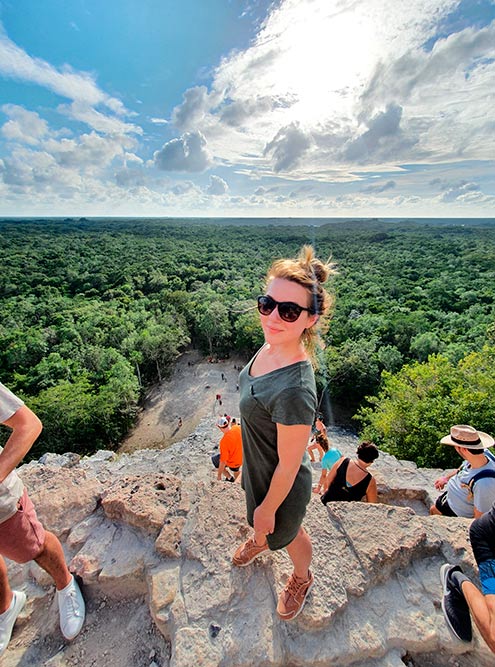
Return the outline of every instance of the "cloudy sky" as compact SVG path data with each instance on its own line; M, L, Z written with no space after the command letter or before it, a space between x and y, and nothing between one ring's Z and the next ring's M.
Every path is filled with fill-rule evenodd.
M495 0L156 0L0 0L0 216L140 216L495 217Z

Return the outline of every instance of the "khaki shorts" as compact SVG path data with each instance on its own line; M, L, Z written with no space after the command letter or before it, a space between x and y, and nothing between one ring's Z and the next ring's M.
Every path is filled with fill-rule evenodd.
M18 563L25 563L36 558L41 552L44 546L45 540L45 530L39 521L36 514L35 508L28 495L25 488L24 492L18 502L18 511L11 517L0 524L0 555Z

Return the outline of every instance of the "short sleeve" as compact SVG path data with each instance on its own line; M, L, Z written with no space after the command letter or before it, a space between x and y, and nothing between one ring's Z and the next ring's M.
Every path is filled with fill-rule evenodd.
M20 407L24 406L24 402L20 399L1 383L0 384L0 423L4 422L14 415Z
M316 395L310 389L303 387L290 387L285 389L274 397L271 407L271 416L272 422L287 425L312 425L314 420L316 409Z

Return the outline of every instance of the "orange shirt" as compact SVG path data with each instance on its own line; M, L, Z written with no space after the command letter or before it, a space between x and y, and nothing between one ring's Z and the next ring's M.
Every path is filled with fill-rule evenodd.
M228 467L232 467L236 468L242 466L242 443L241 428L239 425L235 424L224 434L220 442L220 461L225 463Z

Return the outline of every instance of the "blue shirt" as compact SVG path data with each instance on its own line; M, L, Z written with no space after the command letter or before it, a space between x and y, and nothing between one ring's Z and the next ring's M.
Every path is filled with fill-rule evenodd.
M321 461L321 467L330 470L337 461L342 457L342 453L338 449L334 448L330 448L324 455Z

